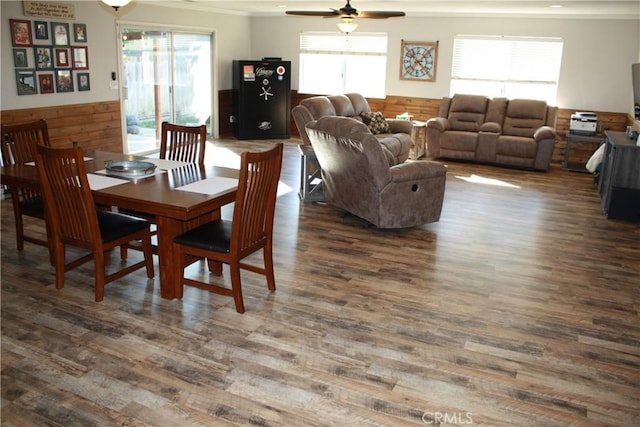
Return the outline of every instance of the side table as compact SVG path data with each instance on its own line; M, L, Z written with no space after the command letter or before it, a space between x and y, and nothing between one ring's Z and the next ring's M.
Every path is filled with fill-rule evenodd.
M409 155L409 159L416 160L425 155L426 137L426 122L416 121L412 121L413 125L411 131L411 143Z
M321 173L321 169L312 146L305 144L300 144L298 147L301 154L301 170L299 196L303 202L311 202L324 201L324 197Z
M589 173L585 166L588 160L588 156L585 160L585 151L590 149L589 156L603 143L605 139L604 135L583 135L567 132L566 135L566 143L564 155L564 159L562 165L563 170ZM578 158L572 156L571 150L573 145L574 149L578 143L582 147L576 147L582 150L582 156ZM576 149L575 151L580 151Z

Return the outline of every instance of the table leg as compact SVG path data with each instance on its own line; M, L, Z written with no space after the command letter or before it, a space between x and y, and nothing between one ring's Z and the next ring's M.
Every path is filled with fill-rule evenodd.
M197 226L221 217L221 212L219 209L209 214L199 217L190 221L183 221L171 218L157 216L158 261L160 273L160 281L161 297L167 299L182 298L183 292L182 276L183 272L182 261L179 252L179 247L172 242L176 236L184 232ZM214 268L214 273L221 274L222 266L220 263L213 263L212 267Z

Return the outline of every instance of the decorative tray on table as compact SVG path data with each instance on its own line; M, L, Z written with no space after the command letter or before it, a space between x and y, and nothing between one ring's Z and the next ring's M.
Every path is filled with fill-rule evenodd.
M125 178L140 178L154 173L157 166L151 162L141 161L109 161L105 163L106 175Z

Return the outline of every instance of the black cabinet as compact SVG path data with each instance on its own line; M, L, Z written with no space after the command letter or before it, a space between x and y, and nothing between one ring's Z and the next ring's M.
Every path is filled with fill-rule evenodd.
M604 212L607 218L640 222L640 146L636 145L635 139L629 139L624 132L606 131L605 151L599 183L599 191Z
M290 137L291 61L277 61L267 60L249 61L233 60L234 110L234 132L237 139L265 139L278 138L285 139Z

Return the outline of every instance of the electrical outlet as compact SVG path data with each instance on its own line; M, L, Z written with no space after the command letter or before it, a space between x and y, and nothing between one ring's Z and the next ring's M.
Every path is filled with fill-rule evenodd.
M229 118L229 122L231 123L235 123L236 121L236 117L233 115L232 114Z

